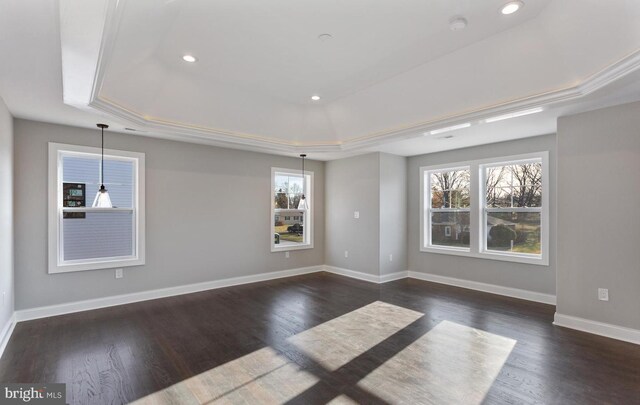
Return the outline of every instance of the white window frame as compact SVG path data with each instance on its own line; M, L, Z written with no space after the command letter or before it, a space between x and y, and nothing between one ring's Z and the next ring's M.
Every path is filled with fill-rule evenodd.
M315 206L313 198L314 180L314 173L305 169L305 176L309 176L305 184L304 194L309 204L309 209L304 212L303 229L307 243L304 244L283 246L276 245L274 240L275 230L275 221L276 209L274 203L275 177L276 173L301 177L301 171L293 169L271 167L271 174L270 203L271 208L270 223L270 238L271 252L280 252L296 250L311 249L314 247L313 236L313 222L314 216L313 214Z
M443 165L420 167L420 207L421 213L420 252L455 255L544 266L549 266L549 196L550 190L549 177L549 151L539 152L452 163ZM542 193L541 208L512 208L498 209L502 211L531 211L540 212L541 236L541 254L531 254L494 251L486 249L486 212L494 210L486 207L485 178L485 168L490 166L519 164L535 160L542 160ZM430 244L430 218L429 211L431 190L429 196L425 196L425 187L430 186L429 182L425 178L426 173L459 169L469 166L471 179L470 224L470 249L443 247Z
M466 170L471 171L470 166L465 164L457 165L441 165L421 168L421 223L424 225L421 234L421 250L435 252L447 252L466 253L470 252L470 248L450 246L436 245L432 244L432 213L441 212L467 212L471 213L471 205L467 208L431 208L432 195L431 174L436 173ZM428 201L424 201L424 193L427 189L429 194ZM472 178L470 178L470 186L469 195L472 200L471 187L471 182Z
M105 269L144 265L145 261L145 154L143 153L106 149L104 151L105 158L112 160L122 160L134 162L134 176L136 180L134 186L134 208L94 208L89 206L80 208L62 208L63 197L62 178L62 157L76 155L90 155L94 157L101 154L101 148L53 143L49 143L48 182L48 274ZM134 235L134 255L122 257L116 257L62 261L62 254L63 250L62 225L63 212L94 212L106 210L133 211L135 222L133 229ZM92 201L93 196L87 191L86 199L88 204Z

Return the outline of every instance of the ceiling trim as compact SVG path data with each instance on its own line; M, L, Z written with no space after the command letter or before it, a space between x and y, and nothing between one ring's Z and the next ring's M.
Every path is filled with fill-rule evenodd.
M471 110L464 111L430 120L388 129L378 132L341 141L321 143L289 142L256 134L251 134L181 122L168 121L139 112L101 95L106 68L109 64L124 6L124 1L109 0L107 5L106 18L89 104L91 108L116 116L144 127L144 129L171 133L180 140L195 142L221 142L249 146L270 151L296 153L305 151L312 152L324 152L353 151L379 145L383 143L418 137L431 130L464 122L476 122L489 117L536 107L543 107L584 97L620 79L630 73L640 69L640 49L635 51L574 85Z
M427 121L394 128L371 134L349 139L343 142L343 150L348 150L377 145L381 143L406 139L419 136L431 130L466 122L476 122L491 117L537 107L546 107L556 104L581 98L605 87L633 72L640 69L640 48L625 57L597 72L575 85L517 99L437 118Z

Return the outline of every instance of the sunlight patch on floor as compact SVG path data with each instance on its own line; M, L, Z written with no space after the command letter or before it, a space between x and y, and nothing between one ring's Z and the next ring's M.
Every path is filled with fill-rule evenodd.
M359 381L357 387L377 398L392 403L422 403L433 404L452 403L481 404L517 341L449 321L442 321L432 329L398 352ZM321 381L273 348L265 347L138 400L135 404L211 404L226 403L275 404L294 399ZM374 302L287 339L294 347L329 371L340 368L381 343L422 317L422 313L381 302ZM330 402L334 404L356 403L346 395L339 395Z
M440 404L449 403L480 404L494 381L515 345L517 340L504 337L448 321L442 321L435 327L375 370L358 383L358 386L383 399L393 403L408 403Z
M136 404L202 404L206 403L217 404L232 404L243 403L247 404L282 403L293 398L315 384L319 380L311 374L302 370L296 365L269 347L266 347L212 369L143 398L133 403Z
M370 304L291 337L287 340L302 352L329 370L333 371L341 367L423 316L422 313L379 301Z

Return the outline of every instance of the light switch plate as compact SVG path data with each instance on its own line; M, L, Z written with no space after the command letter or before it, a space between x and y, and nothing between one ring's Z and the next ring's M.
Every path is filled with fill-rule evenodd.
M354 211L354 219L359 219L359 211Z

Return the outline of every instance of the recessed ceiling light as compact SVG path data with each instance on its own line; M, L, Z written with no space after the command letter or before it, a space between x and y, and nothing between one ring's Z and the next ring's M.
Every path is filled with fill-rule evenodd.
M514 13L524 6L524 2L520 1L512 1L507 3L502 7L501 12L504 15L509 15Z
M485 119L484 122L489 123L518 117L538 113L544 110L542 107L537 107L535 108L529 109L515 112L506 114Z
M191 63L193 63L197 61L197 58L195 56L188 54L187 54L182 57L182 59L185 61Z
M453 18L450 22L450 29L453 31L458 31L463 29L466 28L467 24L468 24L466 19L461 17Z
M312 95L314 96L311 96L311 100L316 101L320 100L320 96L316 95Z
M462 123L464 124L460 124L433 130L427 133L424 134L426 135L428 134L433 135L448 132L460 129L467 128L471 126L471 123Z

